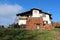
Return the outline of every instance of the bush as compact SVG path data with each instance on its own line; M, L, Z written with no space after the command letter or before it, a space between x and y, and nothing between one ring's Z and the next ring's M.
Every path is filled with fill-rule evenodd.
M55 37L57 37L56 33L57 35L57 31L55 29L53 30L30 30L22 29L18 29L14 28L16 29L0 29L0 40L53 40L58 39Z

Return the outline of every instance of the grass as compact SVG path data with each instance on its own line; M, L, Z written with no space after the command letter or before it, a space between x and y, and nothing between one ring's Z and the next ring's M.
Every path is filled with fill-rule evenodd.
M60 40L59 37L60 39L59 33L60 35L60 29L56 29L48 30L31 30L19 29L0 29L0 40Z

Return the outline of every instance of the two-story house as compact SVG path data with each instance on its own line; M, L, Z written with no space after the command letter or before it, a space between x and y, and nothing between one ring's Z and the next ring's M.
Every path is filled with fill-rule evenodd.
M51 19L51 14L44 12L42 10L35 8L33 8L28 11L17 14L16 14L18 18L18 25L25 25L25 28L28 29L51 29L52 27L52 22L51 24L52 17Z

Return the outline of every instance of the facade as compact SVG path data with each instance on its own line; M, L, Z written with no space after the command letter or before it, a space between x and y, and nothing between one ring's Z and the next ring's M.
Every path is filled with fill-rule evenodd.
M32 8L34 9L31 9L28 11L22 13L16 14L18 18L18 25L25 25L25 28L28 29L51 29L52 27L52 22L51 24L52 17L51 19L51 14L44 12L41 10L36 8Z

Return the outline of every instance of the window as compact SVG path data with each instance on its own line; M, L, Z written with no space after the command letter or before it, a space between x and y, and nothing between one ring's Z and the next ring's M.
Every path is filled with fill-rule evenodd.
M48 24L48 21L45 22Z
M37 13L39 11L35 10L34 9L34 13Z
M43 17L46 17L46 14L43 14Z
M29 17L29 15L26 15L26 17Z
M49 21L45 21L43 22L44 30L46 26L45 26L48 22Z
M48 24L48 21L45 21L42 23L47 24Z
M36 28L39 29L40 29L40 24L36 24Z

